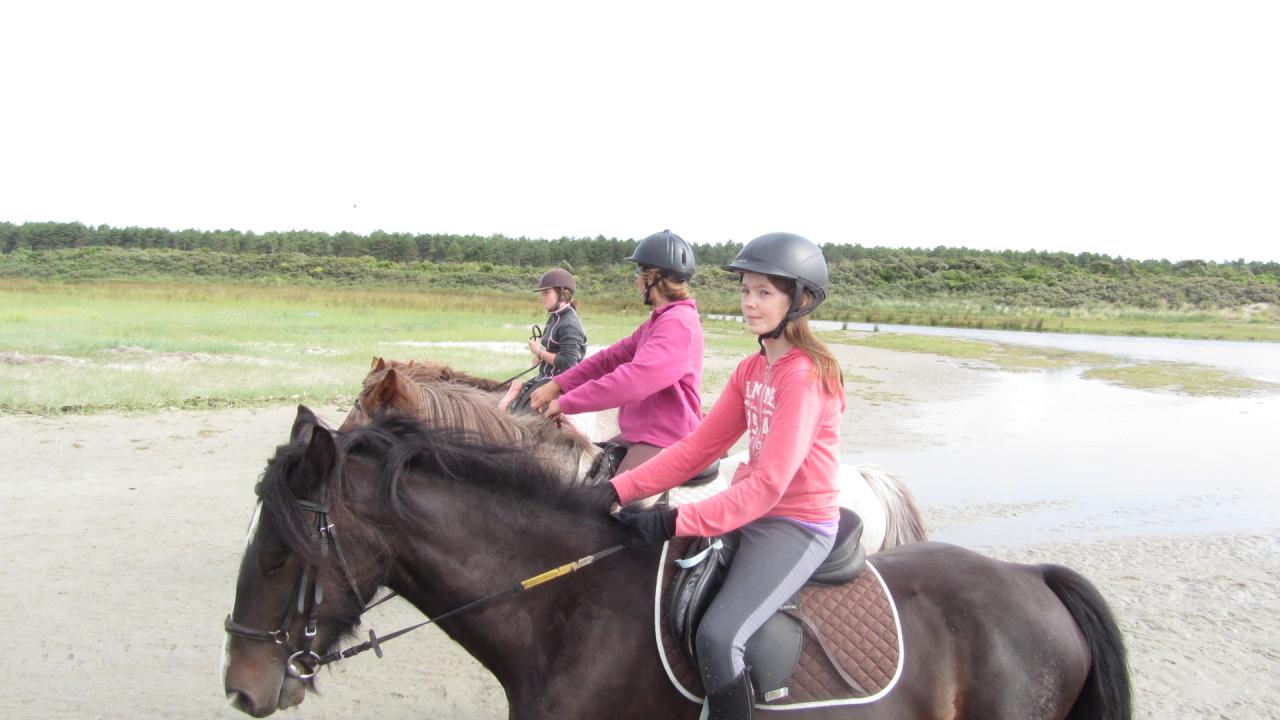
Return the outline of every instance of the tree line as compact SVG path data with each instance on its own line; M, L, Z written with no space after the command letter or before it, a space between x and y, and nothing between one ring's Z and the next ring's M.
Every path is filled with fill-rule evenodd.
M376 232L367 235L302 231L257 233L232 230L171 230L160 228L89 226L78 223L0 223L0 275L62 279L137 277L191 277L352 284L476 283L499 291L518 288L549 266L565 266L605 292L625 270L624 260L634 249L637 240L602 237L541 239L520 237ZM833 296L840 306L878 300L967 299L1013 306L1068 308L1097 303L1144 308L1187 307L1211 308L1280 301L1280 263L1239 260L1226 262L1204 261L1135 260L1101 254L954 248L896 248L830 244L823 248L831 269ZM737 243L694 245L700 267L713 268L730 261L742 247ZM700 273L694 288L732 303L732 278L722 273ZM84 252L96 248L118 252Z

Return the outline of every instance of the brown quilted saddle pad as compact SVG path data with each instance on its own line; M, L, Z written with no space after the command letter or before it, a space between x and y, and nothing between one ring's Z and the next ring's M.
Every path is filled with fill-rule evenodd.
M800 606L822 635L834 659L867 693L859 695L842 680L818 642L806 630L800 658L788 684L786 696L767 703L757 703L757 707L790 708L817 707L869 703L879 699L890 691L901 674L903 653L900 622L895 605L871 557L860 577L836 587L806 586L800 591ZM689 661L672 636L666 599L667 590L678 569L674 560L683 557L692 539L675 537L664 549L656 579L655 595L655 636L667 675L678 691L692 701L701 703L705 693L698 670Z

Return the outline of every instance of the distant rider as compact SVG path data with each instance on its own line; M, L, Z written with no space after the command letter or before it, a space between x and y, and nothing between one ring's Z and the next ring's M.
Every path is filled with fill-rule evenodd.
M561 268L552 268L541 276L537 290L542 305L549 313L540 334L528 339L528 347L537 365L536 376L524 384L514 383L498 406L513 412L528 412L531 393L555 376L577 365L585 355L587 337L576 311L578 305L574 299L576 280L570 272Z

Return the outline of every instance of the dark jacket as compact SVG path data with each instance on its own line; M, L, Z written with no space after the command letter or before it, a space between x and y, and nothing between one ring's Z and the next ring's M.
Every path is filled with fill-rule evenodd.
M556 375L574 366L586 355L586 335L577 313L571 306L566 304L560 310L549 313L540 342L548 351L555 354L556 358L554 364L543 362L538 365L537 377L548 377Z

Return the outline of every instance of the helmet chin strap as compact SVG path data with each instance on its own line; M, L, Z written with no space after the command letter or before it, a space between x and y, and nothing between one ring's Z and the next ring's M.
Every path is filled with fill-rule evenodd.
M805 290L798 283L792 298L789 310L776 328L769 332L761 335L757 337L761 355L765 354L763 343L764 338L772 339L776 339L782 336L788 323L792 320L797 319L807 314L807 311L801 311L800 306L803 300Z
M760 348L760 354L765 356L766 352L762 341L767 338L772 339L780 338L783 333L790 317L790 313L788 313L774 330L758 336L757 341Z

